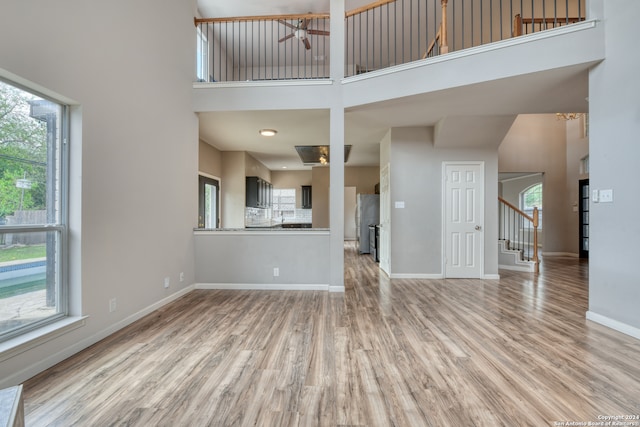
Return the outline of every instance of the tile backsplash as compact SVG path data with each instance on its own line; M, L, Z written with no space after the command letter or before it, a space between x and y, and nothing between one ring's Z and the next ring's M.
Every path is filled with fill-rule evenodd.
M245 207L245 227L270 227L285 223L295 223L308 224L312 223L312 209L296 209L293 216L287 216L283 219L281 216L273 217L273 213L271 209L268 209Z

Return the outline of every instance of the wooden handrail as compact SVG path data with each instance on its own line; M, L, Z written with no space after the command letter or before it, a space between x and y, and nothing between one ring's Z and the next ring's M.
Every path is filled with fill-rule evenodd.
M329 19L331 14L325 13L308 13L306 14L295 14L273 15L253 16L235 17L213 18L194 18L194 22L196 26L200 23L207 23L211 22L215 23L228 22L242 22L249 21L272 20L289 20L312 19Z
M308 13L306 14L295 14L273 15L250 16L236 17L210 18L194 18L194 22L196 26L201 23L242 22L249 21L272 20L285 20L308 19L329 19L331 14L325 13ZM344 17L347 18L359 14L396 1L397 0L379 0L369 4L346 12Z
M369 4L346 12L345 15L346 18L365 12L369 10L374 9L380 6L386 5L386 4L395 2L397 0L379 0Z
M425 52L422 57L422 60L426 58L430 55L434 48L436 43L439 42L439 49L440 53L448 53L447 28L447 6L448 0L441 0L442 10L442 19L437 31L436 35L432 41L428 46Z
M533 24L570 24L580 22L585 20L585 18L577 17L563 17L565 18L557 17L531 18L522 18L520 14L516 14L514 17L513 28L513 36L520 36L524 34L522 30L524 25Z
M539 273L538 239L538 235L537 231L539 227L539 209L535 206L533 210L532 216L530 216L512 204L501 197L497 197L499 201L517 213L524 218L528 220L532 223L533 229L533 253L532 260L535 264L535 271Z
M534 218L530 216L512 204L501 197L498 197L499 201L506 205L518 213L522 216L526 218L533 223L534 222Z
M426 50L424 56L423 54L422 59L424 59L428 57L431 53L434 48L436 43L439 41L441 34L442 27L440 25L435 37L429 45Z

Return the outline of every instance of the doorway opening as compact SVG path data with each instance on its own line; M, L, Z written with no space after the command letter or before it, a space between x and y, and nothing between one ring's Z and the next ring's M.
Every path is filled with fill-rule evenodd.
M201 175L199 177L199 209L198 228L211 229L219 228L220 224L219 212L220 188L219 180Z

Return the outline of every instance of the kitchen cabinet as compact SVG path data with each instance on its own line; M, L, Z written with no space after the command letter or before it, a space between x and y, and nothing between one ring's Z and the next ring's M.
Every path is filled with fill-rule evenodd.
M272 205L272 184L258 177L246 177L246 207L261 208L270 208Z
M312 207L312 186L304 185L306 186L301 186L302 191L301 198L301 208L304 209L311 209Z

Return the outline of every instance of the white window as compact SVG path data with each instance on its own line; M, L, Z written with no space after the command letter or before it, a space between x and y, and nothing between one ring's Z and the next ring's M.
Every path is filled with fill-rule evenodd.
M542 225L542 212L543 190L542 183L537 183L527 188L520 193L520 209L528 215L533 216L534 207L537 207L539 212L539 229Z
M68 120L67 106L12 83L0 80L0 342L67 315L67 289L65 276L67 261L67 223L68 157L66 140Z
M209 64L208 55L209 49L208 38L205 32L204 33L200 27L197 27L197 40L196 73L198 81L203 82L210 81L209 72Z
M273 201L272 203L273 219L281 219L294 218L296 211L296 189L273 189Z

